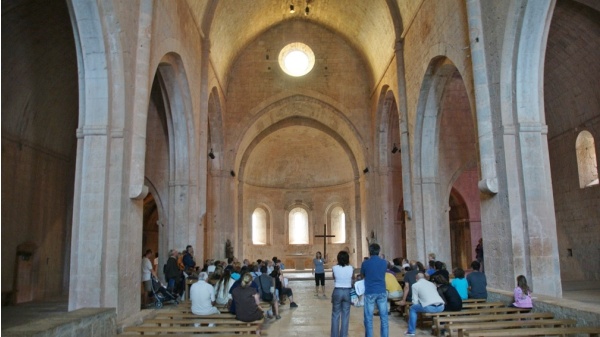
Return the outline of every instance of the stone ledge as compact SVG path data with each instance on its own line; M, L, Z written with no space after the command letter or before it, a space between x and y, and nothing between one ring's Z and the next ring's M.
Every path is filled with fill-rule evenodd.
M103 336L111 336L116 335L116 309L112 308L84 308L59 315L34 321L30 323L10 328L2 331L2 336L7 337L54 337L67 337L84 336L88 337Z
M600 306L598 305L561 298L534 294L533 299L534 307L533 311L538 312L550 312L554 314L556 318L567 319L575 319L577 322L577 326L597 326L600 321ZM513 292L490 288L488 286L488 301L494 301L503 302L508 305L513 302Z

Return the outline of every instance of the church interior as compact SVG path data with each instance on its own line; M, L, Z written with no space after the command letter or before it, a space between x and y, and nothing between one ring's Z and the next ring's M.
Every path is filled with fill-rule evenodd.
M146 248L158 253L158 266L166 264L168 250L194 246L196 261L224 260L229 249L240 261L279 257L289 270L310 270L315 252L326 249L331 261L340 249L350 252L350 263L357 268L368 253L368 242L378 242L387 261L397 257L425 261L432 252L451 269L469 269L481 238L490 293L510 294L518 275L526 275L535 294L553 304L583 289L572 301L556 310L596 324L600 318L600 191L598 176L600 118L600 2L593 0L441 0L94 0L6 0L2 5L2 326L11 309L25 304L64 301L68 311L86 308L111 308L117 325L140 314L140 263Z

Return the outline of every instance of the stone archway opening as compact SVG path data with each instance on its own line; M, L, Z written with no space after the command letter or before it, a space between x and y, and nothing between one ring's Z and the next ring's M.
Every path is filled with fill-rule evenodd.
M451 261L453 268L459 267L465 270L470 266L470 262L473 260L471 252L471 241L470 220L469 211L466 203L462 196L454 188L449 197L449 217L450 233L451 255Z

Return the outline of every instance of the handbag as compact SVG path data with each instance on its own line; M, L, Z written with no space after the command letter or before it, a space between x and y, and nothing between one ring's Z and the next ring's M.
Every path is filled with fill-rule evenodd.
M261 294L261 299L266 302L270 302L273 301L273 294L270 292L265 292L264 289L262 285L261 277L258 277L259 282L262 296Z

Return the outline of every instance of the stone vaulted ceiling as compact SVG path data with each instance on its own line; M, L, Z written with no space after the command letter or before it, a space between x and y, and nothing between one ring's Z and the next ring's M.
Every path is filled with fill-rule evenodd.
M240 51L263 32L285 20L305 20L317 23L341 35L362 54L372 74L373 82L377 81L385 71L394 54L394 46L397 34L394 22L402 21L392 16L388 3L397 6L392 0L308 0L309 15L303 14L307 4L307 0L254 0L250 1L232 0L209 1L186 0L201 32L210 40L211 61L219 77L225 79L230 68ZM401 5L407 1L399 1L398 7L406 7L410 10L412 4ZM296 12L292 14L289 9L290 3L295 6ZM420 2L411 0L414 4Z

